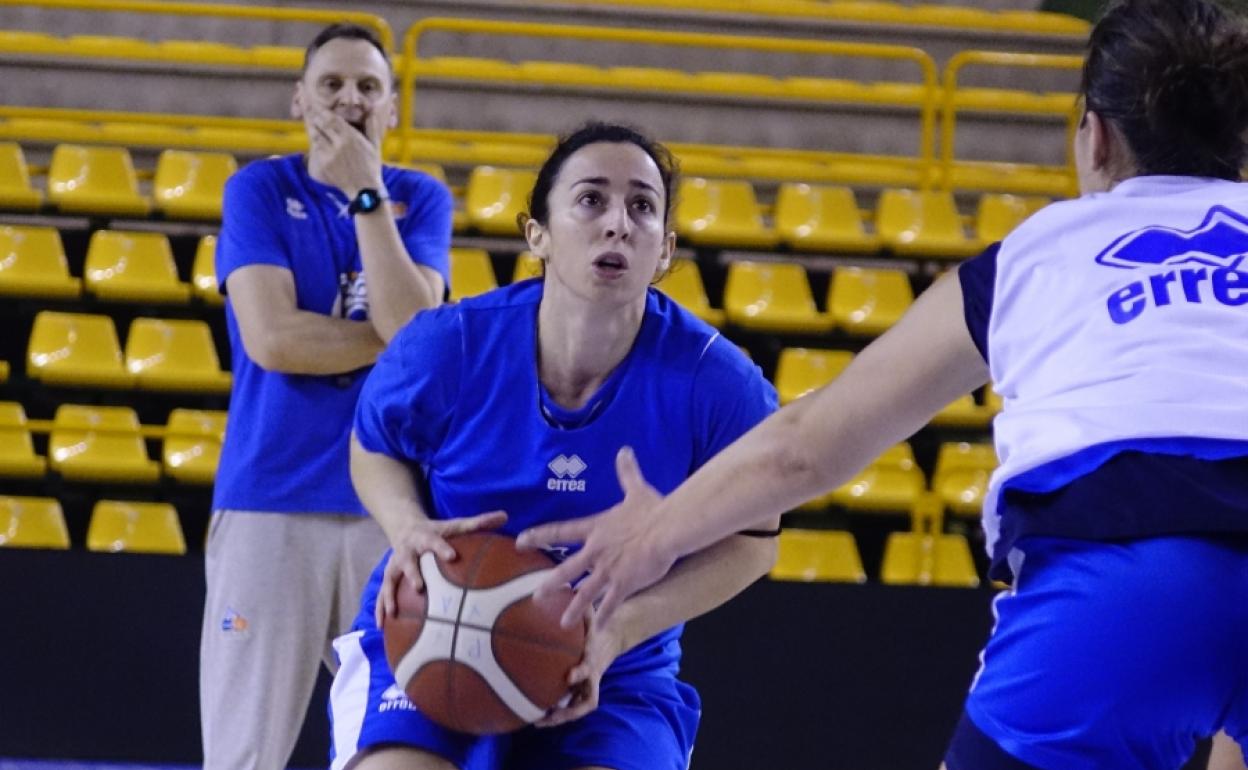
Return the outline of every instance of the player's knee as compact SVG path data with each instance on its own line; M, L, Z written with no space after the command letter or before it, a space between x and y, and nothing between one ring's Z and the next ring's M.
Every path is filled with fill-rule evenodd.
M432 753L407 747L384 747L364 752L348 765L348 770L458 770L452 763Z

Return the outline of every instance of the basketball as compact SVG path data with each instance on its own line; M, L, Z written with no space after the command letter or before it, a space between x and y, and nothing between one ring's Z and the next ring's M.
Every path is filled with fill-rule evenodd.
M384 618L383 629L386 656L397 683L421 712L436 722L454 731L482 735L513 731L539 719L568 695L567 675L583 656L587 631L585 624L564 630L558 622L571 597L570 588L537 602L531 595L554 562L542 552L517 552L512 538L494 533L472 533L447 539L459 556L454 562L444 562L428 552L420 560L425 592L418 592L404 579L397 592L397 616Z

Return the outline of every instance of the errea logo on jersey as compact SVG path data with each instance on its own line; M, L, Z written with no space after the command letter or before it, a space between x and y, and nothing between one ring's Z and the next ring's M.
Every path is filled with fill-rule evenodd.
M378 709L380 713L397 710L408 711L417 711L415 706L403 691L396 684L392 684L380 695L380 703Z
M555 478L549 478L547 482L547 489L553 491L570 491L581 492L585 491L585 480L577 478L587 467L586 463L575 453L569 457L561 454L548 464L549 470L555 474Z

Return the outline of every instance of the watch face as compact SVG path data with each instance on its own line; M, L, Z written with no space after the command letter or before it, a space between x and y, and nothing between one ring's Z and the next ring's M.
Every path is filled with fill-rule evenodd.
M350 204L349 209L352 213L366 213L371 212L377 209L381 202L381 197L377 191L370 189L362 189Z

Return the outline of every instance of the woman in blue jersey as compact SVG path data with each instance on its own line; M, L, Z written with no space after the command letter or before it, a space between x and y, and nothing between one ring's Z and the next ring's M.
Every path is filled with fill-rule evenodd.
M524 230L531 252L546 263L544 275L417 317L396 337L369 377L359 401L352 451L352 476L362 501L386 532L394 550L373 575L355 631L335 644L342 664L331 695L336 768L563 770L681 770L687 766L700 713L696 691L676 679L681 624L732 597L767 571L775 558L774 532L731 534L674 569L667 579L622 605L611 622L591 631L584 660L571 674L574 698L536 726L508 736L479 738L438 728L405 700L399 709L382 701L398 698L382 649L379 620L395 611L395 585L402 579L421 585L418 556L429 551L453 558L447 535L490 526L512 533L533 525L583 516L618 502L625 493L656 494L643 480L631 446L656 490L669 492L718 451L775 410L775 392L739 349L649 286L668 267L676 238L668 226L674 163L665 149L625 127L592 123L561 141L538 174Z
M943 405L990 380L1005 400L993 430L1001 464L989 487L984 514L993 575L1013 583L995 604L998 619L945 761L949 770L999 768L1175 770L1187 760L1199 740L1222 728L1242 746L1248 737L1248 265L1248 188L1239 183L1248 126L1248 34L1243 21L1205 0L1129 0L1113 3L1092 32L1081 85L1083 113L1074 148L1082 197L1045 208L992 248L928 290L896 326L865 349L836 381L780 411L718 456L663 501L632 495L605 515L527 532L521 543L586 542L548 578L550 586L588 573L565 620L599 599L598 622L609 622L615 607L665 572L675 559L846 481L882 450L922 428Z

